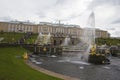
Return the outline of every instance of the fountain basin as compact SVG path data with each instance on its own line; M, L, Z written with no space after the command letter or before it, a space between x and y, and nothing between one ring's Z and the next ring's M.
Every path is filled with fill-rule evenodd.
M60 55L61 57L63 50L62 52L62 47L58 46L44 45L30 44L26 44L22 45L22 46L27 49L34 54L40 55L43 56L54 55L58 56L56 55Z
M90 54L88 58L88 62L90 63L97 64L110 64L110 61L105 55L101 54Z

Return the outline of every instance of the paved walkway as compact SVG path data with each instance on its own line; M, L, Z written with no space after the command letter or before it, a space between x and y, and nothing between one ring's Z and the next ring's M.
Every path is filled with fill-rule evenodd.
M27 65L28 65L32 68L38 71L52 76L60 78L64 80L81 80L79 79L67 76L53 72L42 68L37 66L31 62L29 61L25 61Z

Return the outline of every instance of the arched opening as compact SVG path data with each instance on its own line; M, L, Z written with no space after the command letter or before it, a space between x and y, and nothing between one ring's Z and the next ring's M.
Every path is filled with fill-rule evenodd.
M54 40L54 45L56 45L56 40Z
M60 46L62 44L62 40L60 40Z
M74 45L74 41L72 41L72 45Z

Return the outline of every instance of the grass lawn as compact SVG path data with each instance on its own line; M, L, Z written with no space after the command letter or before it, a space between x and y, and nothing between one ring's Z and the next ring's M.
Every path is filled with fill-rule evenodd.
M9 32L2 32L4 33L0 33L0 38L5 38L0 42L14 42L18 40L24 36L25 34L26 33L21 33Z
M10 47L6 48L0 48L0 80L61 80L61 79L50 76L43 73L41 73L31 68L27 65L25 63L23 59L22 58L18 58L15 56L23 55L24 52L26 52L26 50L20 47Z
M30 38L25 40L25 43L34 44L36 39L37 39L38 35L39 34L32 34Z
M96 38L96 44L99 45L105 45L103 44L112 45L119 45L120 43L120 39L112 38Z

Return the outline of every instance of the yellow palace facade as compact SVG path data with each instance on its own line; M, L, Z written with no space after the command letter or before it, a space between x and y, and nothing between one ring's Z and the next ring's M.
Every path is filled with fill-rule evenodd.
M36 24L28 22L12 21L8 22L0 22L0 31L7 32L15 32L24 33L29 32L36 33L49 34L49 33L54 36L54 40L58 41L59 42L58 44L62 42L65 37L68 36L72 39L70 40L73 40L73 44L77 43L78 40L81 36L82 38L83 32L83 28L82 28L78 25L67 25L58 23L56 24L45 22L41 22L38 24ZM110 34L106 31L98 29L94 30L96 31L95 34L97 38L106 38L110 37Z

